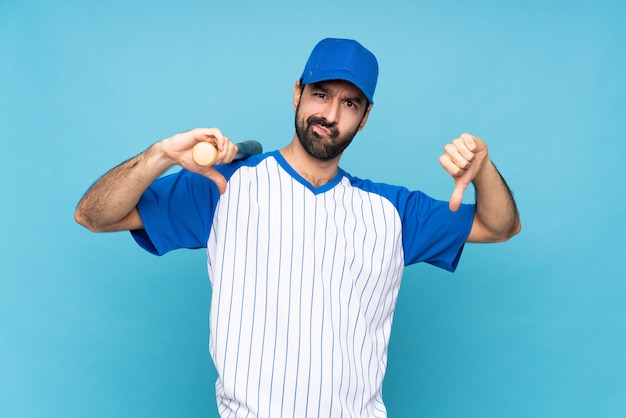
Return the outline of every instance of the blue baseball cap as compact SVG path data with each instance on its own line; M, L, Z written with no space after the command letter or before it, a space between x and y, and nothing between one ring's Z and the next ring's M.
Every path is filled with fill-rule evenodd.
M300 80L305 84L331 80L342 80L350 82L360 89L370 103L373 104L373 98L378 76L378 64L374 55L368 50L355 40L345 39L327 38L319 42L314 48L306 64Z

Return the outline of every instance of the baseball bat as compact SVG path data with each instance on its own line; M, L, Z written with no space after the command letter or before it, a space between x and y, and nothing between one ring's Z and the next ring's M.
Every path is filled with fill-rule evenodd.
M210 166L216 161L218 153L214 145L207 142L200 142L194 146L192 150L192 156L195 163L201 166ZM262 153L263 151L262 145L258 141L252 140L236 143L238 151L234 159L234 161L242 160L254 155Z

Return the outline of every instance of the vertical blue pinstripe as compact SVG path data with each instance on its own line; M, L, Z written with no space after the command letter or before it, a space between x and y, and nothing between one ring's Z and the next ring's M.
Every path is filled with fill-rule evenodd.
M275 322L274 326L277 333L279 326L279 315L280 307L279 303L280 299L280 288L282 280L280 266L282 266L282 255L283 251L278 251L278 267L279 265L278 273L276 291L276 309ZM276 353L277 345L275 342L273 352L270 385L270 396L268 404L268 416L271 416L271 410L272 398L274 393L273 389L274 385L274 373L275 369L274 365L276 361ZM278 182L279 187L278 194L279 195L278 202L280 203L278 212L279 214L278 219L283 219L282 212L282 182ZM283 223L280 221L278 227L279 231L278 235L282 240Z
M374 259L374 249L378 240L378 234L377 225L375 224L373 225L374 231L374 244L372 247L372 252L369 257L363 259L369 261ZM358 300L362 302L366 288L371 278L372 270L370 269ZM356 334L357 328L355 327L353 339L353 355L355 359L359 358L361 357L357 357L355 350L356 350ZM352 410L355 410L357 392L355 390L352 401ZM363 365L362 363L358 365L361 375L363 375ZM372 204L371 200L371 196L368 195L370 210L371 211ZM363 345L361 345L361 354L363 349Z
M215 311L216 313L216 317L215 321L216 325L215 332L216 335L221 335L219 334L220 324L220 314L222 311L221 306L221 302L222 298L221 297L222 287L220 284L218 293L217 302L218 307ZM224 409L228 407L222 399L222 405L220 405L221 410L220 415L222 415ZM225 222L227 226L229 223L230 212L228 212ZM225 270L224 269L225 258L222 258L221 263L221 270ZM222 252L225 252L225 249L223 247ZM215 347L214 350L218 350L218 347ZM223 245L225 246L225 242ZM225 360L225 355L224 358Z
M263 335L261 351L261 359L259 372L259 376L262 376L262 371L264 363L263 360L265 352L265 348L267 325L268 294L267 290L269 289L268 282L269 284L269 253L268 253L266 262L265 283L265 299L264 308ZM269 213L272 214L271 206L272 198L271 191L268 187L268 199ZM258 385L258 391L257 398L258 406L260 409L261 397L261 385ZM269 234L268 239L268 248L271 248L272 234ZM268 230L271 230L271 219L272 218L268 217L267 224ZM268 167L267 174L268 180L268 184L272 183L269 181L270 177L269 169Z
M251 325L251 343L254 338L256 313L257 301L256 302L258 281L255 277L254 284L255 282L254 295L254 300L252 312ZM252 354L252 350L249 350L248 354L248 358L246 378L246 395L245 399L249 399L250 380L251 360ZM256 226L256 241L254 245L255 248L259 248L259 222L257 220ZM255 191L256 196L255 201L259 202L259 191L257 187ZM258 184L258 171L253 172L256 180L256 184ZM251 411L248 409L246 416L247 418L249 416ZM255 272L258 271L258 264L255 267ZM256 220L260 219L257 213ZM258 261L255 256L255 263L258 263ZM242 317L244 308L242 305ZM250 198L252 197L250 193Z
M332 352L331 361L331 366L330 368L331 372L330 387L329 392L334 394L334 380L332 374L335 368L335 335L334 330L336 329L332 299L329 304L330 308L330 318L332 334L331 354ZM338 218L337 211L338 204L337 203L336 196L337 188L333 188L332 193L334 215L332 217L335 221L334 226L337 230L337 222L336 224ZM330 276L332 281L334 278L334 271L337 243L339 235L338 233L334 233L335 242L333 246L332 261L333 270ZM331 395L328 415L332 417L333 403L333 399ZM320 407L318 407L318 416L321 416L321 392L320 394ZM342 279L345 274L341 274ZM345 265L345 256L344 258L344 267ZM344 226L345 222L343 222ZM344 253L345 255L345 248Z
M370 305L372 301L374 294L374 290L377 288L380 281L380 275L375 279L376 281L374 287L371 293L366 306L366 312L370 311ZM383 233L380 235L385 236L384 230L386 230L387 224L387 220L383 211L383 217L384 221L382 224ZM363 358L363 351L365 347L365 340L367 335L364 334L362 343L361 348L361 354L360 358ZM365 385L362 392L361 407L358 409L362 411L363 405L363 398L365 391ZM383 254L384 256L387 243L384 239L383 244ZM368 372L362 371L363 375L370 375L368 366ZM371 357L374 350L370 351L370 363L371 361ZM365 366L363 363L361 366L363 369ZM372 213L373 219L376 216ZM382 263L385 260L381 260ZM371 205L373 206L373 201ZM377 236L379 235L377 232ZM376 335L376 339L378 338ZM372 211L373 213L373 207Z
M342 356L345 358L347 354L348 347L346 345L348 341L348 336L349 330L346 326L346 336L345 343L340 339ZM342 362L341 375L341 381L338 392L341 396L344 382L344 366L345 362ZM354 203L355 194L354 190L351 190L351 200L353 204L350 205L352 212L353 217L356 218L356 214L355 210L356 206ZM354 287L352 285L350 292L347 302L348 306L352 305L351 304ZM357 223L355 222L354 228L352 232L353 238L353 242L356 242L356 235ZM349 266L351 272L356 258L356 252L355 252ZM348 387L351 377L351 368L349 363L348 366ZM341 410L342 416L345 407L345 401L341 403ZM350 319L350 313L348 310L347 315L346 322L349 323ZM342 284L344 277L346 276L342 276ZM339 332L341 336L341 328ZM347 225L345 222L343 226ZM346 239L346 246L348 242Z
M314 278L311 282L311 311L309 314L309 353L313 352L312 351L313 331L313 314L312 310L314 305L315 286L315 282ZM311 377L311 369L312 363L309 359L308 372L307 386L306 399L305 410L308 414L309 404L309 400L311 388L310 389ZM317 227L317 206L315 204L313 213L314 225L312 241L316 243ZM313 256L313 265L316 266L316 252L314 252L312 256Z
M320 277L324 278L323 270L325 265L326 256L326 252L328 248L327 242L328 238L328 227L329 229L328 220L328 206L326 203L328 193L325 193L321 199L325 202L322 206L324 217L324 249L322 253L322 258L320 264L320 271L321 269ZM317 405L318 417L321 411L322 391L324 383L324 368L320 366L320 380L318 394L318 407ZM324 328L323 325L320 329L320 351L319 349L320 365L324 362L323 356L324 350ZM321 305L322 318L321 323L325 323L326 308L325 301L326 303L324 284L322 284L322 307ZM332 270L328 280L332 280Z
M296 416L296 412L298 388L300 380L296 377L300 375L300 365L301 353L300 348L302 340L302 300L303 294L302 292L303 286L300 285L298 309L298 340L296 368L296 373L295 385L293 393L293 410L291 416ZM299 274L294 277L302 278L304 273L304 268L305 264L304 262L305 246L306 240L304 239L305 235L307 214L304 210L303 216L302 229L303 235L301 251L300 268ZM303 193L302 200L306 199L306 191L302 187L301 189ZM297 180L291 178L292 189L296 181ZM295 193L294 195L294 202L295 200Z
M240 346L243 315L240 315L237 339L237 344L236 359L239 359ZM234 396L237 396L236 389L237 391L237 380L239 363L238 360L235 364L233 384L233 392ZM241 207L240 202L241 192L242 188L237 188L237 209L238 217L241 216ZM246 241L248 238L250 217L248 212L246 227ZM240 306L244 306L245 292L241 292L241 302ZM247 263L243 262L243 276L246 277ZM232 306L232 302L229 307L229 335L230 333L230 323ZM233 270L237 264L241 265L232 256ZM231 282L231 300L233 299L234 281ZM247 260L247 252L248 246L246 246L243 260ZM241 405L238 404L234 412L235 417ZM228 344L226 344L225 352L228 352ZM237 222L236 229L239 224ZM234 235L238 235L236 231Z
M289 283L288 290L289 288L289 298L287 320L287 331L290 332L292 297L292 283L295 277L293 273L294 239L294 234L295 226L293 221L294 217L294 199L293 180L289 182L290 190L289 196L291 197L290 201L291 207L291 228L290 226L291 234L291 240L292 244L290 249L289 266L289 273L288 277ZM284 411L285 390L287 377L287 367L284 367L283 374L283 386L281 396L281 411ZM288 364L289 346L289 336L288 334L286 340L285 359L284 364Z
M346 396L345 405L347 406L349 401L348 399L352 386L352 369L353 365L356 374L356 356L354 342L356 339L357 326L353 327L353 333L352 338L346 338L346 345L352 340L352 348L351 346L352 355L348 357L348 364L350 367L350 372L348 376L348 386L346 390ZM361 255L363 262L362 261L358 274L355 276L360 277L362 272L365 265L365 245L361 249L362 252ZM364 214L363 201L360 201L361 219L365 218ZM350 301L352 301L352 292L350 292Z

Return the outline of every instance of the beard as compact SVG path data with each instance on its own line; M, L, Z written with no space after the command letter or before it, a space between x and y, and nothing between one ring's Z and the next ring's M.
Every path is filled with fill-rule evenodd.
M358 130L358 125L354 130L342 135L334 123L329 123L324 117L311 116L305 120L299 116L299 105L296 111L295 122L296 134L301 144L307 153L318 160L327 161L334 159L342 154L343 152L352 141ZM324 127L331 132L326 136L320 135L312 129L314 125L319 125Z

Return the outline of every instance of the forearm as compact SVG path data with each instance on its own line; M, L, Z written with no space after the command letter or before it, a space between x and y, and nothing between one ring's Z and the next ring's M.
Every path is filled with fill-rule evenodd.
M157 142L144 152L132 158L112 169L97 181L92 186L83 197L76 208L75 218L78 223L93 231L99 232L133 228L133 226L141 226L139 219L136 215L137 220L126 225L121 223L134 211L141 196L151 183L175 163L163 153L161 143Z
M477 242L492 242L505 241L518 233L522 229L517 208L512 194L507 184L491 160L488 157L472 182L475 188L476 200L476 205L474 223L470 240Z

